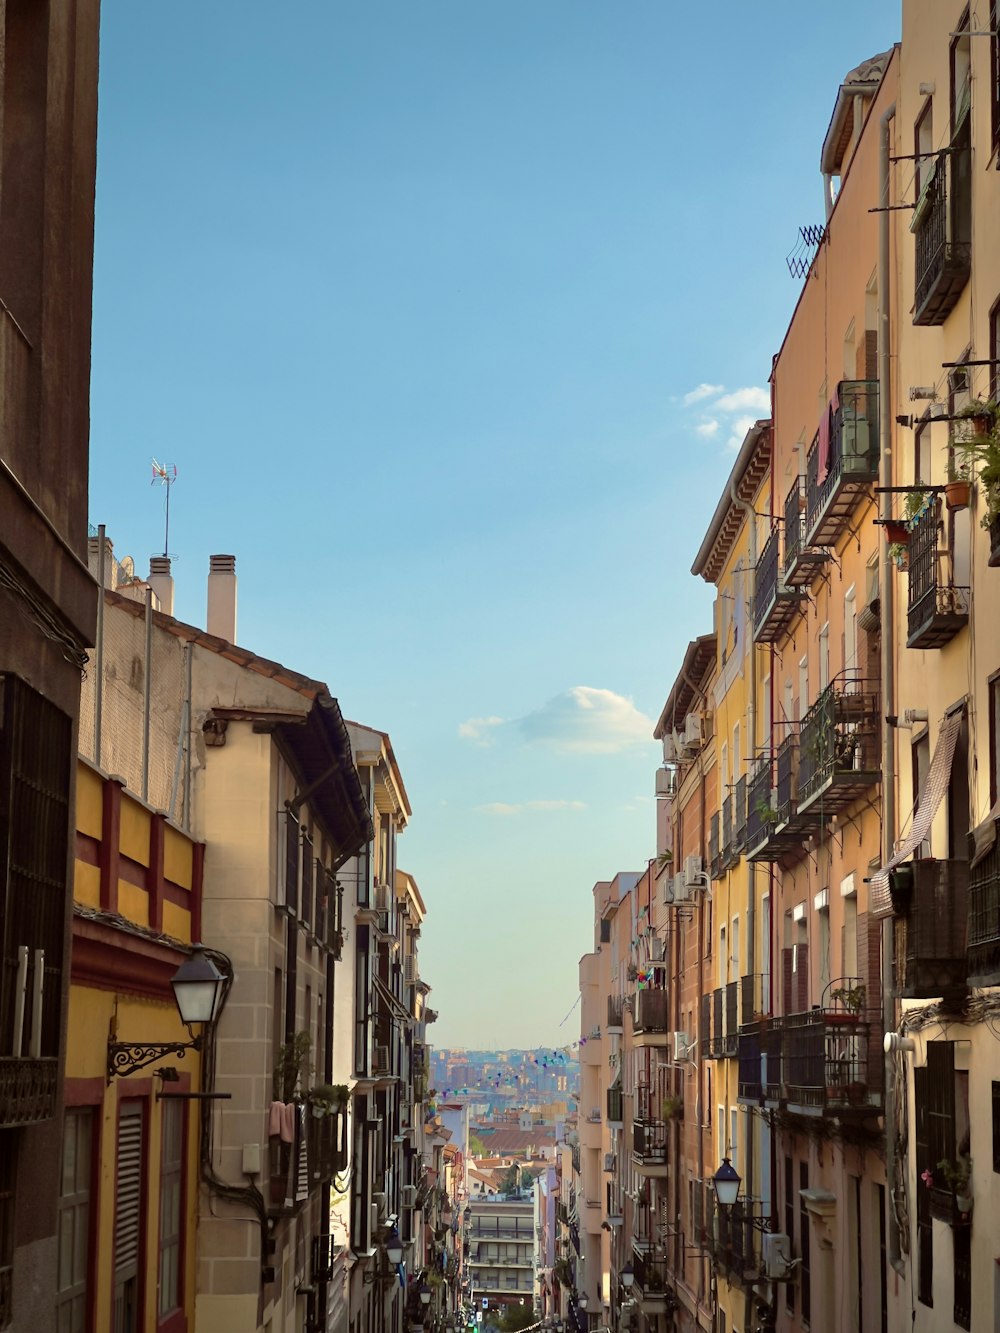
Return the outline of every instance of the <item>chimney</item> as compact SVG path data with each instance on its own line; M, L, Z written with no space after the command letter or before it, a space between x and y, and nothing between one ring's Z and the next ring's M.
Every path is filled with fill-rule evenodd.
M96 580L100 581L101 549L102 537L98 535L88 537L88 565L90 572ZM103 540L104 548L104 566L103 570L104 588L114 588L113 577L114 562L113 553L113 545L110 539L105 536Z
M148 582L159 604L159 609L168 615L173 616L174 592L174 581L171 574L171 562L169 556L150 556L150 570Z
M206 629L209 633L232 643L236 643L237 585L235 556L224 554L210 555L208 584Z

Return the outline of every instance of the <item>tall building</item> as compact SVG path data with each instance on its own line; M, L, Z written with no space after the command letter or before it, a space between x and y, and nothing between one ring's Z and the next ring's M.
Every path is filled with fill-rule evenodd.
M78 0L11 0L0 12L0 536L0 1128L0 1328L57 1328L72 1304L75 1273L65 1253L64 1219L72 1203L63 1187L63 1064L66 1047L77 734L81 672L95 631L96 594L86 566L90 351L99 5Z

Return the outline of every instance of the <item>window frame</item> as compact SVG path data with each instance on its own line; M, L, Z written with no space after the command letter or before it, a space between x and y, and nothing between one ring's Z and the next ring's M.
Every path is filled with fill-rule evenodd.
M157 1333L185 1333L186 1269L185 1265L187 1186L186 1166L188 1139L188 1120L184 1101L167 1098L161 1102L159 1199L157 1249ZM176 1303L166 1310L162 1310L163 1288L163 1265L165 1249L164 1222L164 1184L168 1174L166 1120L175 1113L179 1116L179 1141L176 1165L171 1162L170 1175L177 1179L177 1230L165 1242L177 1252L176 1279Z

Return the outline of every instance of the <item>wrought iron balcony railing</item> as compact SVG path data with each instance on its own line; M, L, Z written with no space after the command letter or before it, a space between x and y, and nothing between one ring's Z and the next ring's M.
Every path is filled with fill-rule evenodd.
M806 460L806 505L805 538L809 546L830 546L836 543L857 503L877 476L879 455L879 405L877 380L840 381L835 406L831 406L827 439L825 444L822 431L813 443Z
M915 282L913 323L918 326L941 325L953 309L969 279L971 268L971 154L968 147L952 146L924 165L924 181L911 224L915 237Z
M610 1033L616 1031L620 1032L623 1027L624 1002L622 996L608 995L608 1014L606 1032Z
M784 577L784 568L779 559L780 530L776 527L764 545L754 572L753 615L753 641L760 643L773 643L778 641L788 630L801 608L805 594L801 589L788 584Z
M926 859L905 863L891 872L897 887L894 900L904 909L896 913L894 922L897 992L904 998L924 999L959 995L966 989L969 969L966 948L968 916L969 870L968 861Z
M614 1087L607 1090L607 1123L612 1124L616 1123L621 1124L623 1120L623 1089Z
M874 1049L881 1046L880 1030L869 1019L865 1011L852 1012L843 1006L826 1009L818 1008L797 1014L785 1015L782 1024L781 1096L788 1106L803 1113L847 1115L853 1113L870 1113L881 1106L881 1060L875 1057Z
M747 780L745 776L740 776L737 781L735 787L735 807L734 816L735 838L735 847L738 852L742 851L745 846L747 815Z
M866 789L876 785L880 779L880 740L877 690L872 682L839 677L824 689L801 723L798 756L798 811L802 812L821 799L823 818L846 808Z
M908 647L924 649L943 647L968 623L970 587L955 584L952 555L946 541L941 541L944 529L939 498L935 496L911 528L909 545L908 588Z
M710 875L713 880L721 879L722 873L721 814L717 812L711 816L709 844Z
M725 1036L724 1029L724 997L722 987L715 989L712 994L712 1037L710 1053L711 1057L717 1059L724 1055Z
M58 1078L58 1060L54 1058L20 1058L5 1056L0 1058L0 1128L11 1128L35 1124L52 1118L56 1110L56 1090Z
M668 1027L668 993L665 989L648 987L636 992L634 1006L633 1028L635 1032L651 1034L666 1034Z
M1000 829L994 829L994 843L970 870L969 881L968 946L968 979L971 986L1000 986Z
M732 792L724 798L722 811L721 830L721 867L724 871L735 864L738 858L735 846L734 798Z
M739 1014L740 982L735 980L728 982L724 989L725 1012L725 1031L723 1041L723 1055L729 1057L737 1056L737 1042L739 1026Z
M642 1166L665 1166L667 1161L668 1147L668 1123L661 1119L637 1119L633 1124L633 1157L636 1164Z
M750 772L747 790L747 815L745 844L747 859L754 860L757 852L767 840L774 822L772 804L772 767L770 755L766 754L759 757Z
M805 539L806 507L806 488L805 477L800 475L796 479L786 497L784 505L784 580L788 587L807 588L830 556L826 551L809 547Z
M711 1058L711 1048L712 1044L711 1029L712 998L710 994L706 993L700 997L700 1011L699 1038L700 1056L702 1060Z
M762 1228L758 1202L740 1199L730 1208L718 1208L714 1210L714 1222L709 1244L716 1267L732 1282L744 1285L754 1281L760 1273L760 1239Z
M766 793L762 790L761 830L750 859L756 862L777 862L789 860L803 854L802 847L805 834L818 825L819 819L818 811L799 810L799 759L800 735L798 723L787 725L785 736L777 748L773 769L775 781Z

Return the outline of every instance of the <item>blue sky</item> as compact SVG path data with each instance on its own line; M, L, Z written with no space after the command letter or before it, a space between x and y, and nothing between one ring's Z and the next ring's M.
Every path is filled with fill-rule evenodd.
M817 10L784 0L692 6L665 0L304 0L283 10L252 0L170 8L103 0L92 411L91 515L141 567L162 547L162 494L148 485L150 457L178 466L170 523L179 616L202 624L209 553L238 556L240 643L327 681L348 715L390 731L415 811L400 854L429 903L421 960L440 1012L437 1045L537 1045L575 1038L576 960L590 945L592 883L645 863L655 850L653 775L659 748L647 738L690 638L709 629L710 596L687 572L732 461L732 443L765 403L766 375L799 291L784 265L800 225L823 221L818 154L842 75L898 37L899 0L849 0Z

